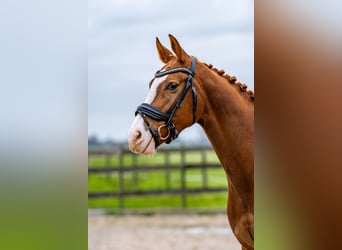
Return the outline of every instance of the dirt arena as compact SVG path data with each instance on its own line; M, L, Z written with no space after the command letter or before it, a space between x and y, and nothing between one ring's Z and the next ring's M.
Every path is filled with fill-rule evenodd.
M228 226L225 214L213 215L164 215L142 216L135 215L117 216L112 216L93 213L89 213L88 218L88 249L91 250L184 250L230 250L241 249Z

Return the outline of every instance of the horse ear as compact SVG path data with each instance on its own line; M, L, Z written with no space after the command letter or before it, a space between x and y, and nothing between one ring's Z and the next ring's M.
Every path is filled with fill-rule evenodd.
M170 61L174 56L172 52L162 45L157 36L156 39L156 44L158 52L159 57L162 62L166 64L166 63Z
M188 56L187 54L180 45L176 38L173 35L169 34L169 37L171 44L172 49L175 53L178 59L182 62L184 62L186 57L187 56Z

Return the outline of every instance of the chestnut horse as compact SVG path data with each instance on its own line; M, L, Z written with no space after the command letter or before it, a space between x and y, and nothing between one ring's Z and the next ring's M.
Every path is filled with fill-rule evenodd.
M159 145L170 142L177 137L180 132L194 123L199 123L207 135L226 173L228 184L228 197L227 214L230 225L234 234L244 249L254 249L254 94L251 90L247 90L247 86L238 82L234 76L227 75L223 70L219 70L188 55L173 36L169 35L173 53L161 44L157 37L156 44L160 60L166 64L155 75L149 85L149 93L144 103L137 108L136 115L129 133L129 147L132 152L148 155L155 153Z

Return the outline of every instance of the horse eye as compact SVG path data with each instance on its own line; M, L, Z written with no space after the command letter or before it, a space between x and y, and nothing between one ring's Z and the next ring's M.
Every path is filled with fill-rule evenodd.
M171 82L167 85L167 89L172 91L176 90L179 85L179 84L175 82Z

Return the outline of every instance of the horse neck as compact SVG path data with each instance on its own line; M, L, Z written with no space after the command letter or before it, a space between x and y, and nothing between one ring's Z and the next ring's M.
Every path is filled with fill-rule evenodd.
M231 84L224 78L208 68L204 65L200 65L198 70L204 72L199 75L201 87L204 91L201 91L201 97L204 104L203 114L199 122L206 133L227 175L228 179L238 192L247 193L251 194L250 190L253 190L254 182L253 172L254 170L254 103L240 92L240 89Z

